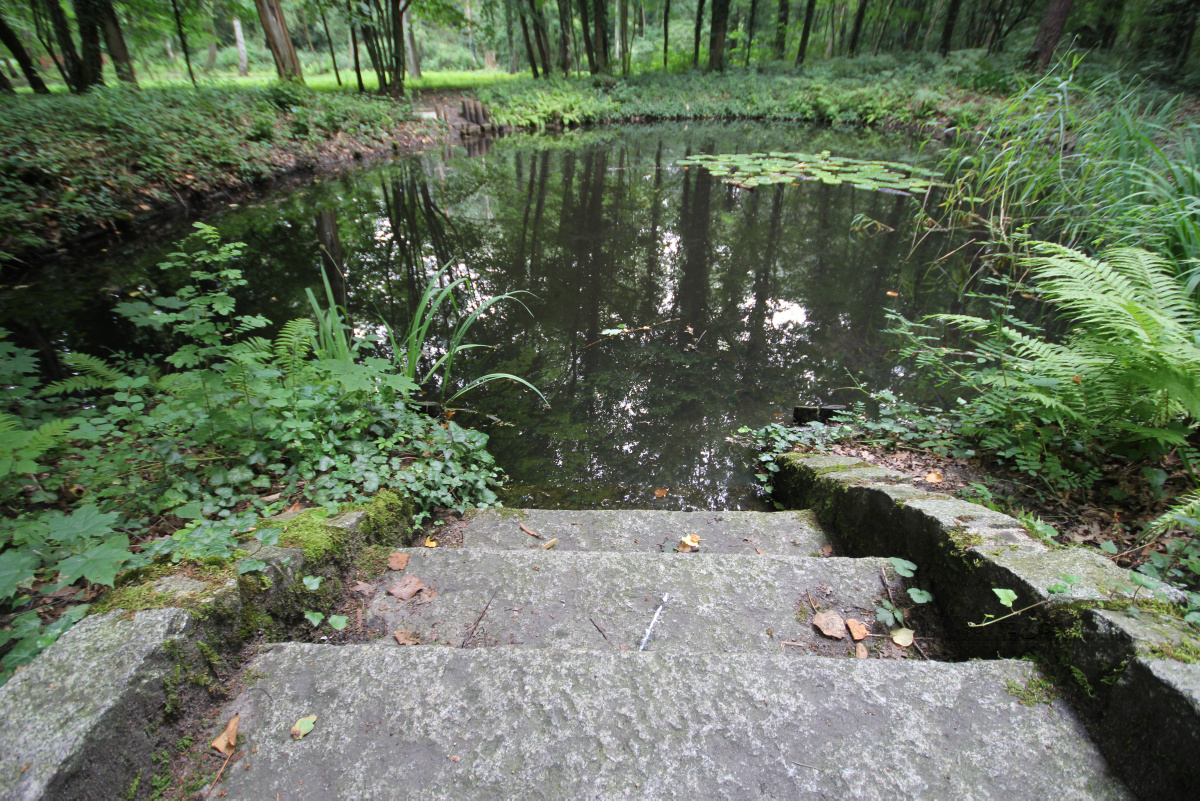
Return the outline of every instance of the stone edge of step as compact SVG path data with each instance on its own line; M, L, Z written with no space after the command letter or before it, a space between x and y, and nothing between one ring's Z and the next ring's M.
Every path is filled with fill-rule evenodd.
M777 459L776 498L790 507L811 509L832 533L840 552L852 556L899 556L917 564L916 584L934 594L948 629L959 644L981 657L1020 656L1037 652L1071 667L1084 695L1095 695L1094 710L1088 710L1089 729L1133 790L1143 796L1188 797L1200 779L1200 764L1191 759L1166 757L1200 752L1200 665L1163 656L1200 645L1200 640L1176 620L1153 609L1136 609L1129 573L1093 551L1053 547L1031 535L1017 519L979 505L920 488L907 476L851 457L789 453ZM1034 609L985 626L971 626L1008 613L992 590L999 588L1017 593L1012 609ZM1065 592L1050 592L1066 573L1079 580Z

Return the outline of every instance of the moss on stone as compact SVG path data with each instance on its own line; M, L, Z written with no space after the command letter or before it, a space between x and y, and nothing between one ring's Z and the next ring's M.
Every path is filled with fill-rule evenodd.
M377 544L395 544L409 541L413 529L412 522L416 510L412 499L406 494L399 494L390 490L381 490L363 510L364 516L358 528L365 542Z
M1050 704L1060 695L1057 687L1048 679L1042 676L1033 676L1023 685L1010 679L1006 680L1005 685L1006 691L1018 700L1023 706L1034 706L1040 703Z
M372 578L383 574L386 570L389 553L389 549L379 545L371 545L360 550L355 554L353 566L358 575Z
M1189 664L1200 662L1200 645L1194 640L1186 638L1177 643L1168 643L1156 645L1149 649L1150 655L1173 660Z
M279 544L284 547L298 548L303 552L307 561L311 563L323 562L336 548L341 542L342 533L339 529L328 525L324 510L314 509L305 512L287 521L269 520L262 521L260 528L274 528L280 531Z

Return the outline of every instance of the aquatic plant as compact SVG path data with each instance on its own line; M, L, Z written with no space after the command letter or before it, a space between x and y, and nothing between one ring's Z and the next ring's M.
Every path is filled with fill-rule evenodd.
M890 162L863 160L831 155L828 150L817 154L772 152L765 154L698 154L676 161L679 166L701 166L727 183L746 189L767 185L800 181L818 181L832 185L849 184L861 189L902 194L921 194L937 184L934 173L914 166Z

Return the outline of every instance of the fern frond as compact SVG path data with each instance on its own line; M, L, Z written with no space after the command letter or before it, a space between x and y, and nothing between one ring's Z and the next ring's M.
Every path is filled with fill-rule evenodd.
M1142 532L1142 543L1176 528L1183 528L1189 525L1195 526L1195 521L1200 520L1200 488L1177 498L1175 503L1163 514L1151 521Z
M315 326L311 318L296 318L285 324L276 338L273 347L275 355L284 363L285 369L289 372L293 371L313 350L313 342L316 331Z
M53 382L42 388L38 394L43 397L67 394L75 392L110 389L126 375L100 358L82 353L68 353L61 358L64 363L79 372L79 375Z

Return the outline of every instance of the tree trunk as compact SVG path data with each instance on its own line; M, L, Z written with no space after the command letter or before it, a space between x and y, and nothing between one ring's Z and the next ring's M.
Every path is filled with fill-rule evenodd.
M33 91L38 94L48 94L49 91L23 44L14 30L0 16L0 41L12 54Z
M102 22L106 47L110 56L119 80L136 86L137 82L132 58L128 50L118 18L110 0L102 0Z
M74 7L80 40L81 85L78 91L85 91L93 86L104 84L102 69L101 22L102 18L101 0L74 0Z
M177 0L171 0L172 7L178 36L179 36L184 55L187 71L192 84L195 85L196 81L192 67L190 57L190 51L183 26L180 12Z
M411 10L411 5L404 13L405 37L408 66L410 75L415 79L419 79L422 77L420 61L421 61L421 54L416 42L412 21Z
M600 72L606 73L610 72L610 65L611 49L608 31L607 0L596 0L593 8L594 14L594 45L596 53L597 65Z
M539 78L539 72L534 50L531 41L526 16L523 9L518 12L519 21L527 57L534 80Z
M790 8L790 4L789 0L779 0L777 8L775 34L772 49L773 59L778 60L784 58L789 17Z
M391 97L400 98L405 96L404 79L406 71L405 58L405 45L403 21L410 1L390 0L390 5L392 29L392 70Z
M713 0L711 8L711 16L708 71L723 71L725 66L725 50L727 34L730 0Z
M559 31L558 54L559 66L564 76L568 76L570 72L570 37L573 26L570 10L570 0L557 0L557 5L559 20Z
M240 20L234 16L232 23L238 55L238 75L245 78L248 74L248 60L244 35Z
M81 74L82 68L77 50L71 35L71 31L64 12L58 0L43 0L60 50L62 72L69 89L74 92L82 91L81 86Z
M594 48L594 45L590 31L589 4L592 0L578 0L580 11L580 19L585 51L589 67L590 74L597 74L599 70Z
M665 0L665 9L663 13L663 33L664 37L663 48L663 68L664 72L668 69L669 31L670 5L671 0Z
M1193 0L1180 10L1175 22L1175 27L1180 36L1177 45L1177 56L1175 64L1176 73L1182 74L1190 56L1194 40L1198 12L1200 12L1200 2Z
M697 6L694 29L694 39L693 68L698 67L699 61L700 41L703 19L705 0L697 0Z
M339 87L342 85L336 55L335 47L328 27L327 18L323 9L319 13L331 57L332 64L334 68L336 81ZM416 77L420 77L419 74L414 73Z
M295 80L303 85L304 79L301 65L290 36L279 0L255 0L256 5L264 35L274 60L279 78L285 81Z
M15 90L7 75L4 73L3 69L0 69L0 93L7 94L16 94Z
M1051 0L1031 49L1026 58L1028 66L1035 67L1040 72L1045 70L1049 64L1062 33L1068 15L1072 7L1074 0Z
M962 0L950 0L950 4L947 10L947 14L942 34L939 51L943 58L948 54L950 47L957 19L961 6Z
M745 47L745 53L744 66L749 67L750 59L754 36L755 22L758 6L758 0L751 0L751 4L747 24L747 39Z
M808 0L805 15L802 32L801 41L797 52L796 65L799 66L803 64L805 59L807 47L811 31L812 23L816 4L816 0Z
M630 66L629 57L631 51L629 38L630 34L628 8L628 0L618 0L618 22L620 41L618 52L621 74L628 75Z

